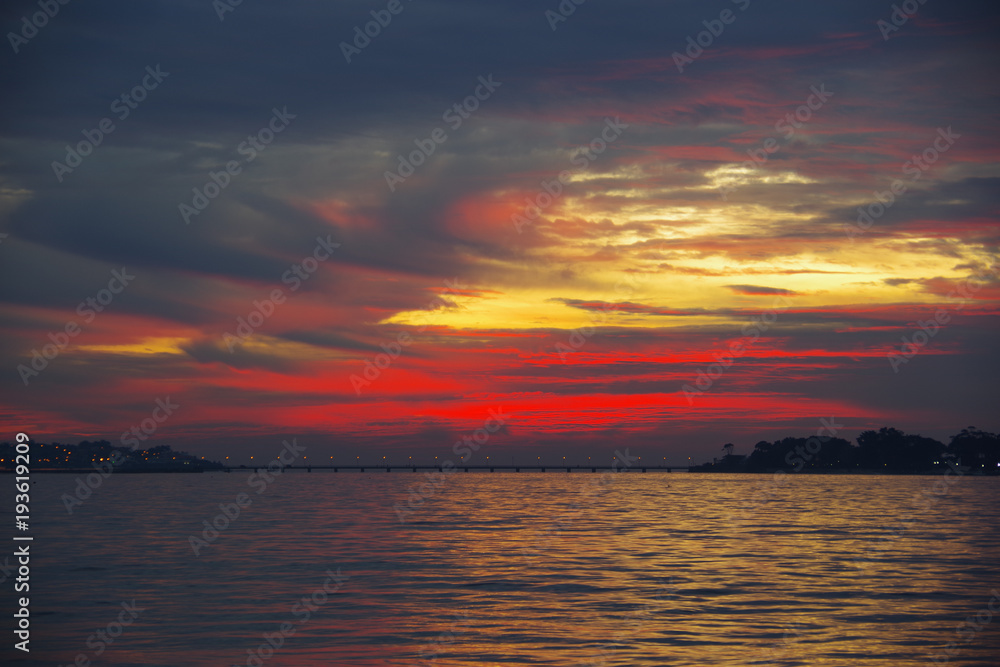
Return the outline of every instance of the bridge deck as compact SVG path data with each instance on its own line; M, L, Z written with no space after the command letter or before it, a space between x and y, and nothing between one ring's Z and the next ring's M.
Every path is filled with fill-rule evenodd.
M527 472L531 471L546 472L600 472L611 471L611 467L588 466L540 465L471 465L459 464L450 469L466 472L478 471L493 472ZM321 465L290 465L282 469L305 470L309 473L313 470L352 471L364 472L373 471L398 472L443 471L443 465L398 465L334 465L325 464ZM671 472L677 470L687 470L690 466L656 465L636 466L627 469L621 468L616 472ZM252 469L258 470L266 466L231 466L223 469L227 472Z

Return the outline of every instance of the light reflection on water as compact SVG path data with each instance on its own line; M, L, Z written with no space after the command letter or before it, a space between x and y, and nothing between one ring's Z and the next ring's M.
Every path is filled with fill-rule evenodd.
M798 475L776 489L765 475L621 474L577 509L572 507L594 476L587 473L455 474L401 526L393 508L424 475L304 473L284 474L259 496L246 484L246 474L113 475L70 517L59 498L75 486L71 475L39 475L32 496L33 531L31 609L34 626L31 659L9 664L70 664L78 653L107 665L246 665L248 653L286 622L297 629L264 664L269 666L356 665L578 665L740 665L921 666L950 642L960 643L951 665L1000 665L1000 617L965 643L955 629L966 617L986 609L993 588L1000 589L1000 478L962 478L921 510L913 496L931 488L941 477L835 476ZM244 491L254 502L197 558L187 539ZM116 619L122 601L134 600L144 611L98 659L86 638ZM291 611L298 600L322 587L328 568L351 578L304 622ZM760 486L774 490L770 501L756 507L749 501ZM870 559L862 570L854 559L867 553Z

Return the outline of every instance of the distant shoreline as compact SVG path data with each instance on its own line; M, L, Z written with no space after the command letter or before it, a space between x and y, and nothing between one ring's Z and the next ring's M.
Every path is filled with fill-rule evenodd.
M797 473L790 469L779 469L755 471L737 470L688 470L682 467L659 468L647 467L647 469L618 470L619 473L643 474L678 474L682 473L703 474L771 475L778 473L790 475L873 476L940 476L943 469L929 470L804 470ZM453 469L458 473L565 474L569 473L588 474L607 472L610 468L575 467L547 466L543 469L539 467L502 467L494 466L492 471L489 467L469 466L467 471L463 466ZM312 472L338 474L359 473L363 474L380 473L412 474L426 470L437 470L435 466L418 466L415 472L411 466L390 467L377 466L338 466L336 471L330 466L298 467L288 466L282 470L294 470L306 473ZM246 466L227 469L209 468L137 469L116 469L117 474L177 474L230 473L244 471L255 471L267 468ZM101 471L94 468L54 468L50 469L33 469L31 474L87 474ZM996 477L1000 474L969 470L962 476ZM14 474L14 469L0 469L0 474Z
M744 470L691 470L687 472L695 474L735 474L758 475L772 475L780 472L789 475L852 475L871 476L880 475L903 476L940 476L947 468L926 470L878 470L874 469L866 470L802 470L796 473L791 469L781 469L750 471ZM1000 473L992 473L970 470L961 476L979 476L983 477L1000 475Z

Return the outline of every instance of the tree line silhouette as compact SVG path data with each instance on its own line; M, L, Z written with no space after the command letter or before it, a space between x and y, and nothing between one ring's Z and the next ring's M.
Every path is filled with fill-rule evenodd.
M773 442L759 441L749 455L734 455L735 444L723 445L724 457L691 468L691 472L769 472L779 470L798 472L868 471L898 473L928 472L956 465L973 474L1000 474L1000 435L970 427L951 437L947 445L935 439L906 433L894 428L884 427L877 431L867 430L856 437L856 445L840 437L787 437ZM223 463L201 459L163 445L141 450L115 446L106 440L81 442L77 445L32 443L31 469L82 469L100 465L108 466L114 458L114 468L135 471L198 471L223 469ZM4 441L0 446L0 470L13 470L15 466L15 445Z
M223 465L217 462L201 459L187 453L173 450L167 444L140 450L112 445L108 440L92 441L84 440L77 445L31 442L30 464L31 470L44 469L82 469L96 466L131 471L198 471L222 469ZM0 446L0 470L13 470L15 466L15 445L4 441Z
M970 473L1000 474L1000 435L970 427L953 436L947 445L935 439L906 433L894 428L884 427L877 431L867 430L856 437L857 446L842 438L820 437L803 438L787 437L773 442L759 441L749 455L733 455L734 444L723 445L724 457L691 468L691 472L767 472L779 470L820 472L825 471L926 472L959 465Z

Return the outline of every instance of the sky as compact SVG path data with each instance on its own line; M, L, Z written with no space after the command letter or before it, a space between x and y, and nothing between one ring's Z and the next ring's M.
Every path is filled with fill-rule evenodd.
M965 1L804 3L778 0L636 1L342 1L337 3L178 0L68 4L5 3L0 79L0 426L6 440L23 430L39 441L122 440L132 430L146 446L167 445L211 458L272 456L295 437L313 462L454 459L454 443L476 438L475 462L610 460L616 448L676 465L720 455L726 441L746 455L758 440L810 435L828 423L849 440L865 429L888 426L945 440L966 426L999 431L998 391L1000 138L996 132L999 14L994 3Z

